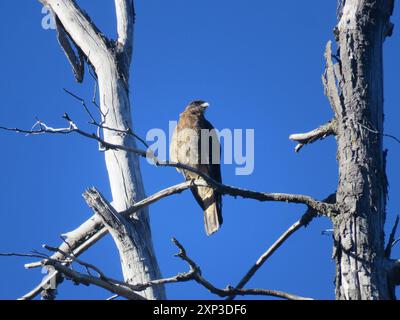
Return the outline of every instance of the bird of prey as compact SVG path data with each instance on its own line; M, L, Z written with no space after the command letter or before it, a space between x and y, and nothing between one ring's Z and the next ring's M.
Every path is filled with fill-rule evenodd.
M221 153L219 140L214 128L209 121L206 120L204 115L205 111L210 105L206 102L200 100L191 102L181 114L170 143L170 160L173 162L184 164L194 168L221 183L220 156ZM223 222L222 215L222 199L221 194L211 188L207 187L192 186L191 190L196 200L204 212L204 218L205 230L208 236L218 231ZM190 171L176 169L183 174L186 180L202 180L200 176Z

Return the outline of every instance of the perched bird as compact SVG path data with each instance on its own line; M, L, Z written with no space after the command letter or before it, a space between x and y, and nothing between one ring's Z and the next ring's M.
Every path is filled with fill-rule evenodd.
M209 104L203 101L199 100L190 103L181 114L170 143L170 160L173 162L184 164L194 168L207 175L211 178L221 183L220 156L221 153L219 140L214 128L205 118L204 114ZM222 199L221 194L211 188L207 187L192 186L191 190L196 200L204 212L204 222L207 235L211 235L218 231L223 221L222 216ZM186 180L192 180L203 179L195 173L185 170L178 169L184 176Z

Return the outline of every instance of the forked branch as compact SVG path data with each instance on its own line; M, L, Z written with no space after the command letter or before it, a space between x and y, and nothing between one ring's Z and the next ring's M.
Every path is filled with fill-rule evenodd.
M186 262L189 266L189 271L178 274L172 277L154 280L145 283L137 284L131 284L114 279L107 276L97 267L91 264L72 258L68 253L62 253L66 259L71 259L78 263L86 268L87 273L85 274L72 269L66 261L49 258L43 260L42 266L53 267L60 276L77 284L81 284L86 286L93 285L104 289L118 296L123 297L129 300L146 300L137 293L143 291L150 287L168 284L192 281L196 282L212 293L221 297L229 297L238 295L245 296L250 296L254 295L261 296L268 296L291 300L313 300L310 298L304 297L276 290L264 289L239 289L228 286L224 289L218 288L202 276L201 268L188 256L184 247L174 237L173 242L180 250L175 256ZM18 254L16 253L2 254L0 252L0 256L40 257L40 254ZM44 244L45 248L51 251L60 250ZM88 269L94 269L98 275L92 275ZM114 225L115 220L111 217L112 222L106 218L110 223Z
M318 128L306 133L294 134L292 134L289 138L290 140L298 142L298 144L295 148L295 153L300 152L300 151L305 145L313 143L317 141L336 134L336 120L334 119L327 123L328 124L323 125Z

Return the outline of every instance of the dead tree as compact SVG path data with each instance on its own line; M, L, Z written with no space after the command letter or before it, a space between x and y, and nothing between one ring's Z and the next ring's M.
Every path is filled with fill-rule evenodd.
M94 23L79 7L74 0L41 0L54 14L57 26L58 39L72 66L77 80L82 82L85 60L92 68L96 75L99 87L100 107L102 115L103 136L108 142L124 146L135 147L137 143L132 135L124 135L120 132L133 130L129 89L129 77L133 45L133 34L135 14L133 0L115 0L118 34L118 40L111 40L101 33ZM138 244L127 249L130 253L129 259L124 258L122 247L120 252L124 277L127 282L143 282L160 278L160 273L154 252L149 224L148 209L144 208L132 216L130 220L130 241ZM113 200L113 206L119 211L123 211L145 196L138 156L124 151L105 150L105 158ZM165 298L164 287L152 287L145 291L145 297L153 299ZM109 130L105 128L113 128L117 130Z
M385 164L386 160L386 153L383 149L384 126L383 89L383 45L385 38L391 35L393 27L390 21L395 0L340 0L338 23L334 31L337 44L337 53L333 56L330 41L326 49L327 68L323 78L325 89L334 113L334 119L327 125L305 135L296 135L291 138L300 142L299 147L327 135L335 134L337 141L337 156L339 168L339 183L337 193L337 214L332 217L334 229L334 258L336 262L336 298L350 300L369 299L393 299L395 283L393 275L396 266L385 251L384 228L386 215L387 181Z

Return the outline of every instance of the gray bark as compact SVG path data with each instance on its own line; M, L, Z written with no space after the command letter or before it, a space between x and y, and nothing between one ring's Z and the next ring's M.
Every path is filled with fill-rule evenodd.
M391 33L392 26L389 20L393 9L393 0L346 0L343 4L335 32L338 48L339 63L334 67L338 88L339 98L328 89L328 94L333 105L337 122L337 135L339 171L339 184L337 194L337 203L341 213L333 218L335 247L334 256L336 263L336 299L355 300L364 299L369 300L394 299L393 289L390 284L388 270L389 261L385 255L384 228L386 213L387 183L385 169L385 158L383 148L383 124L384 120L383 105L383 65L382 52L385 37ZM328 47L327 56L328 61L330 53Z
M132 50L134 15L134 10L132 0L115 0L116 11L117 15L118 40L113 42L105 38L92 22L73 0L40 0L47 6L51 8L61 25L79 50L93 66L98 78L99 88L100 105L103 116L104 126L121 130L133 129L129 96L129 72ZM127 209L135 203L145 197L138 156L122 150L106 150L105 158L113 200L113 206L119 212ZM132 229L130 234L132 242L136 244L130 248L129 256L122 259L125 280L130 282L145 283L151 280L161 278L161 276L154 252L149 224L148 209L145 208L134 214L131 220ZM104 141L118 145L135 148L136 142L131 135L122 135L112 130L103 130ZM164 287L159 287L149 288L142 294L149 299L165 299Z

